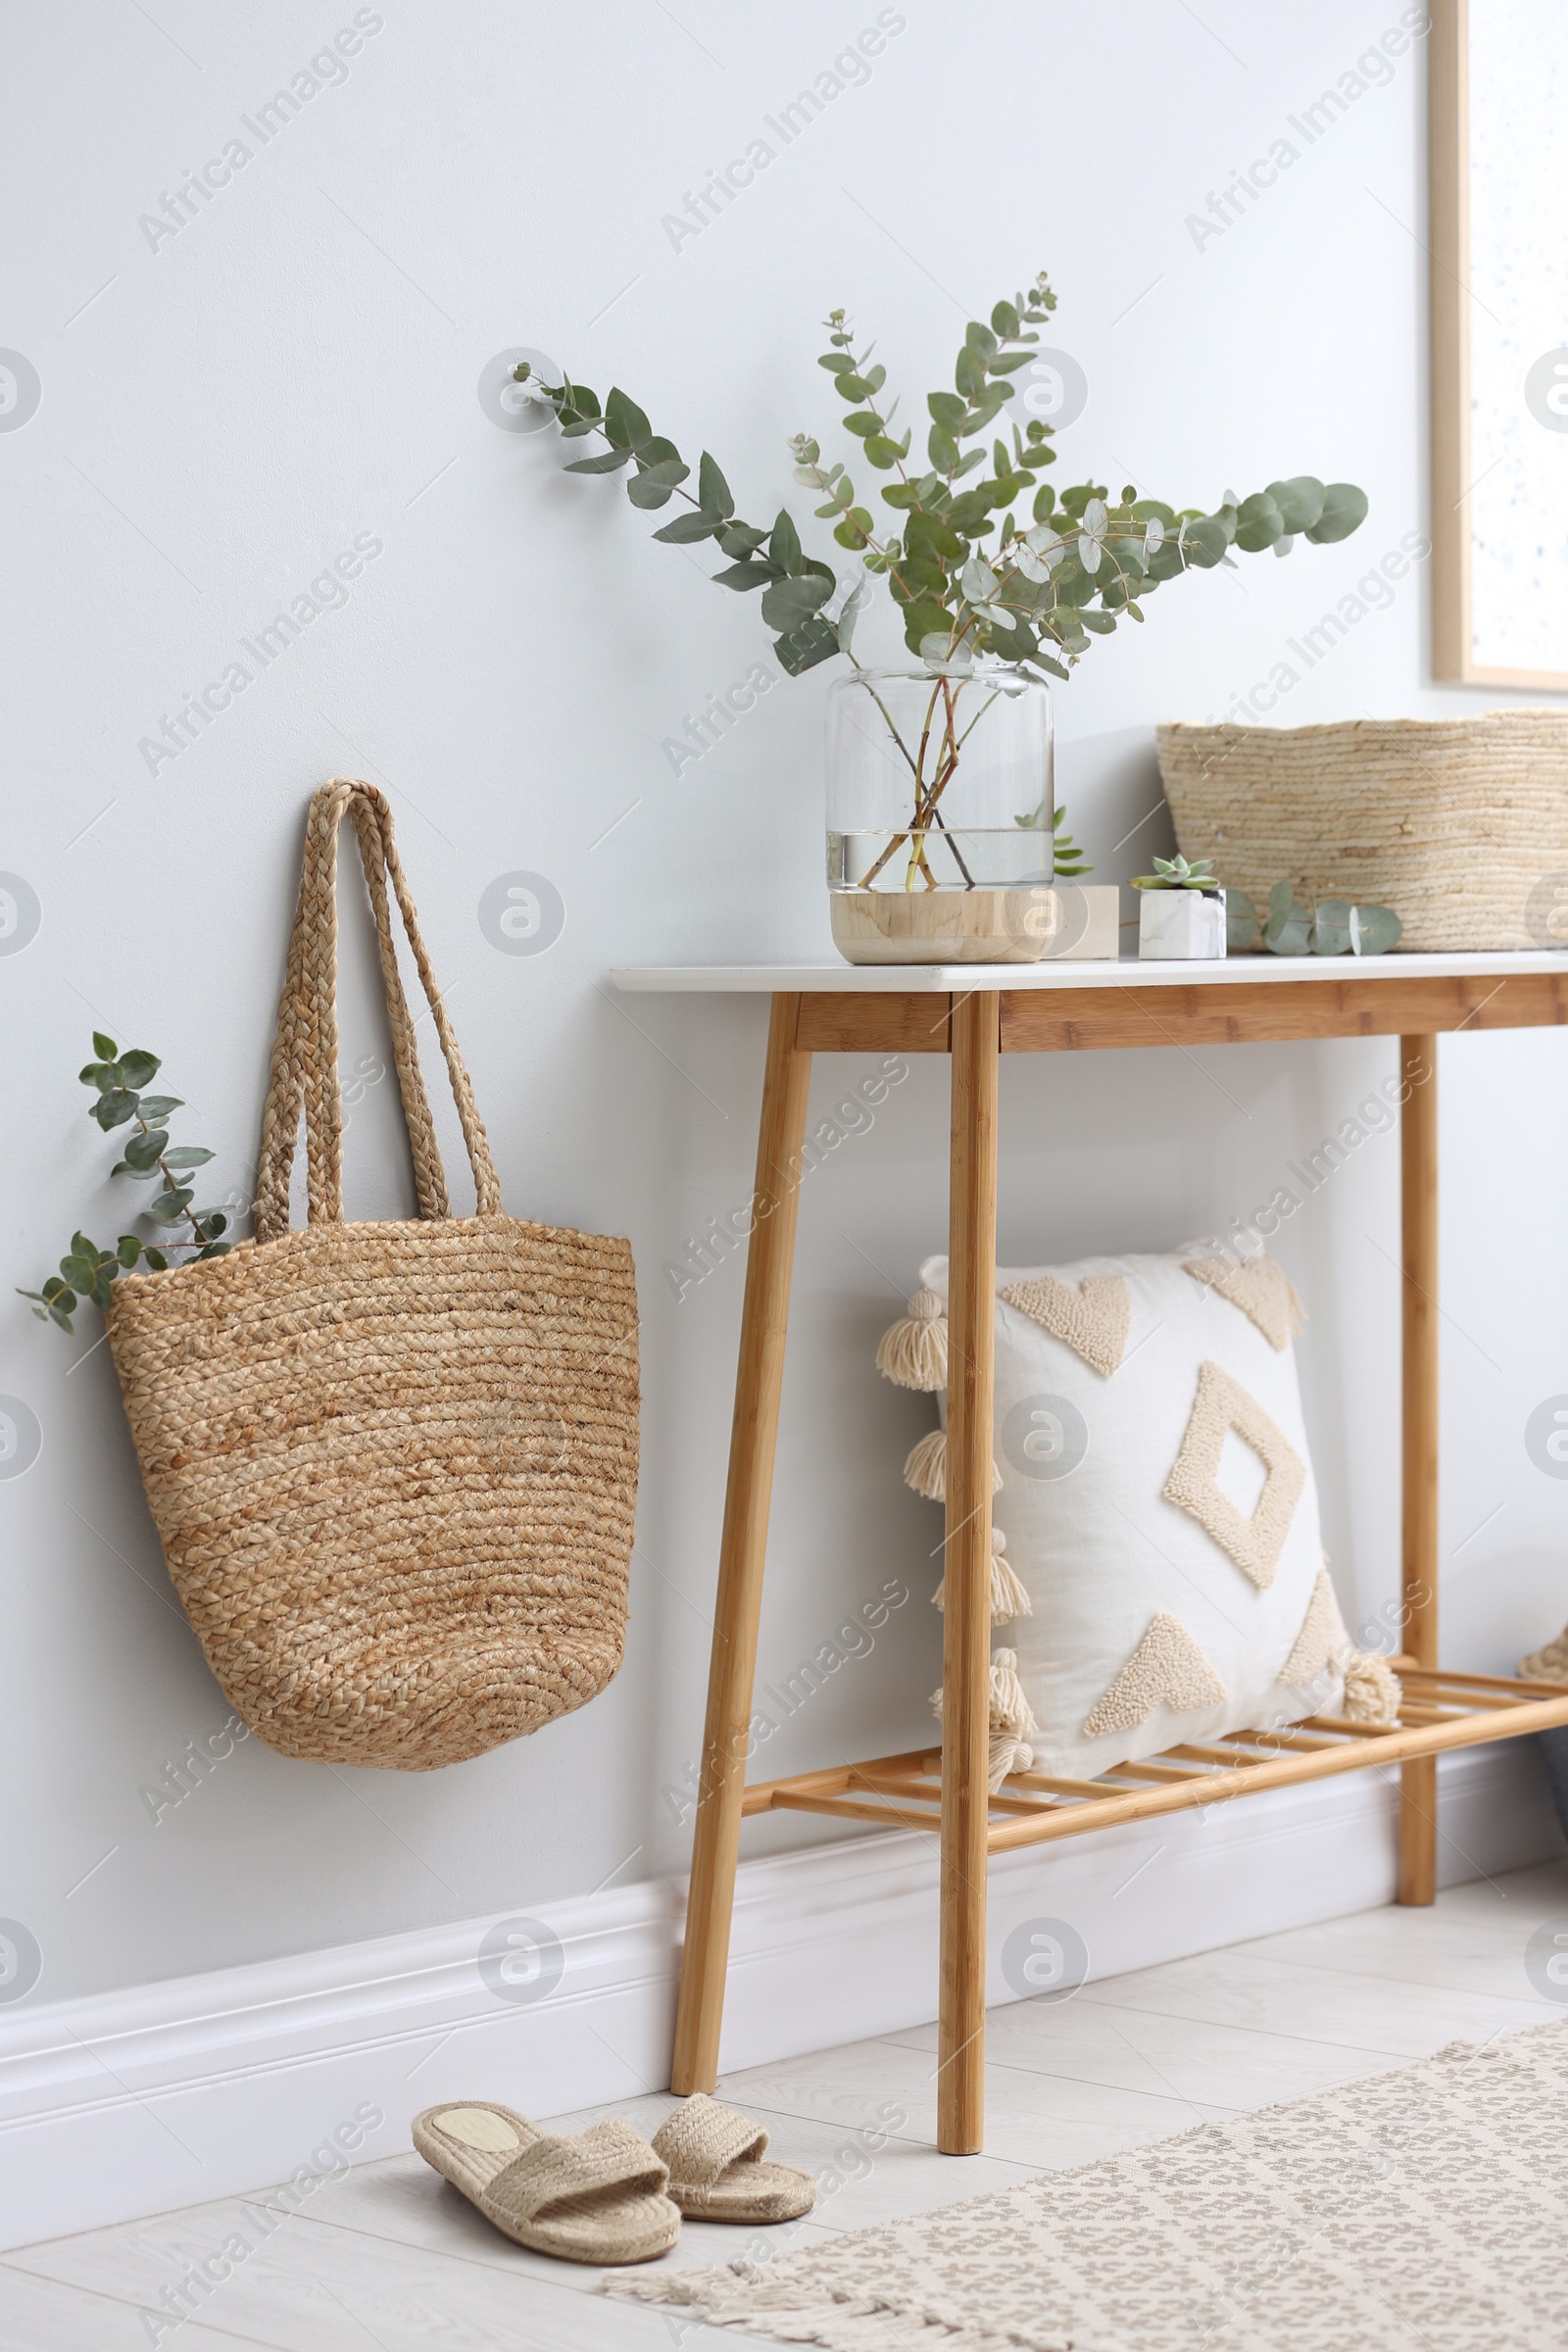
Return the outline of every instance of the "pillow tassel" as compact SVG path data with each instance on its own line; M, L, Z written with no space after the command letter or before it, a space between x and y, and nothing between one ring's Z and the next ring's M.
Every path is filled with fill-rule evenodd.
M1028 1592L1004 1558L1005 1537L1001 1529L993 1529L990 1589L990 1616L993 1623L1006 1622L1034 1614ZM945 1575L933 1595L933 1606L945 1610Z
M905 1483L925 1499L944 1503L946 1496L947 1432L940 1428L920 1439L908 1453L904 1468ZM994 1459L992 1469L992 1493L1001 1492L1004 1482Z
M877 1350L876 1369L896 1385L930 1393L947 1387L948 1326L942 1298L930 1290L920 1289L908 1299L908 1314L886 1331Z
M1350 1650L1343 1660L1345 1693L1343 1703L1345 1720L1382 1728L1396 1727L1399 1721L1402 1692L1397 1676L1382 1652Z
M1517 1671L1520 1678L1528 1681L1550 1682L1568 1682L1568 1627L1563 1632L1540 1650L1529 1654L1520 1660Z
M1038 1729L1016 1672L1016 1652L1006 1647L993 1652L990 1673L990 1721L988 1789L995 1795L1011 1773L1029 1770L1034 1760L1029 1739ZM941 1719L943 1694L940 1689L932 1695L931 1705Z

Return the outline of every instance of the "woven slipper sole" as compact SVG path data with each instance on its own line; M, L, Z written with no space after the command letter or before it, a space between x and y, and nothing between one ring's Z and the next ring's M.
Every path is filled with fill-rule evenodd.
M766 2161L738 2163L729 2177L722 2177L710 2189L682 2187L672 2180L668 2193L687 2219L718 2223L771 2225L800 2218L812 2209L817 2191L814 2179L797 2169Z
M606 2191L590 2191L577 2200L566 2194L548 2216L526 2221L496 2211L489 2199L490 2184L514 2159L548 2135L516 2111L490 2101L448 2102L419 2114L411 2126L415 2146L424 2160L466 2198L492 2227L525 2249L587 2265L615 2266L651 2261L669 2251L678 2239L682 2214L670 2198L658 2191L630 2192L612 2199Z

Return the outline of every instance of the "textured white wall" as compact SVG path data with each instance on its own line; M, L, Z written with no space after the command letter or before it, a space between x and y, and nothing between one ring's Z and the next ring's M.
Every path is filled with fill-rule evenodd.
M170 1594L94 1316L74 1343L0 1307L0 1388L37 1417L42 1451L0 1487L7 1824L0 1908L38 1939L44 1999L545 1900L680 1866L689 1834L666 1797L698 1743L741 1278L733 1261L678 1302L659 1271L706 1218L749 1196L764 1009L758 1002L613 1000L612 963L823 955L818 743L828 672L774 686L729 739L674 779L661 743L766 653L754 606L706 586L707 557L657 547L614 484L559 479L553 441L498 430L475 394L494 354L535 344L601 389L619 379L685 444L713 448L748 512L793 499L784 436L832 426L816 322L847 305L918 413L972 316L1048 265L1091 396L1059 467L1198 502L1301 469L1364 482L1373 512L1357 539L1171 588L1060 694L1061 794L1102 875L1127 875L1164 841L1156 805L1153 722L1221 714L1289 657L1285 647L1426 518L1422 42L1308 141L1289 126L1394 26L1398 0L1342 0L1302 13L1144 0L1107 12L1001 0L980 21L910 0L866 81L842 93L702 233L675 240L662 221L878 18L871 0L773 12L619 0L588 17L541 7L88 5L13 21L0 169L13 229L0 336L37 370L38 413L0 435L9 514L3 641L13 672L0 861L36 893L42 927L0 964L8 1102L3 1281L36 1284L76 1224L110 1237L123 1212L74 1075L95 1025L158 1051L225 1184L252 1163L305 797L328 773L371 774L387 791L514 1210L631 1234L644 1297L645 1469L628 1663L607 1697L530 1741L428 1778L329 1772L245 1744L155 1826L138 1791L228 1713ZM894 1579L913 1595L768 1745L772 1770L919 1738L938 1665L936 1513L902 1489L897 1467L929 1409L871 1373L873 1341L945 1228L945 1066L918 1064L806 1192L761 1674L785 1676ZM1445 1047L1448 1654L1491 1669L1561 1623L1564 1499L1523 1447L1526 1415L1568 1381L1552 1300L1568 1268L1549 1180L1568 1145L1563 1038L1464 1037ZM1393 1048L1377 1043L1016 1062L1004 1070L1003 1253L1014 1259L1173 1242L1246 1213L1389 1070ZM1335 1563L1357 1624L1396 1589L1396 1148L1372 1139L1281 1240L1313 1315L1302 1356ZM1474 707L1429 685L1422 566L1280 702L1289 721ZM325 567L375 542L345 594L155 773L140 747ZM517 869L547 875L565 905L564 933L537 957L497 953L477 916L486 887ZM402 1214L411 1197L384 1084L353 1114L347 1195L359 1215ZM262 145L241 123L356 23L348 69ZM256 151L173 235L139 221L236 136ZM344 1065L382 1051L358 914L347 920ZM1226 227L1202 219L1211 197L1283 138L1299 152ZM855 1058L818 1069L821 1105L865 1073Z

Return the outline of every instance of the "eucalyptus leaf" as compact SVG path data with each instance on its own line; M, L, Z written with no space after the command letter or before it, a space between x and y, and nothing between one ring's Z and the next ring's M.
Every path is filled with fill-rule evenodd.
M703 509L723 518L733 515L735 501L722 472L710 454L706 451L701 456L699 470L699 496Z
M120 1056L122 1083L129 1090L138 1091L149 1083L161 1065L159 1057L143 1050L133 1050Z
M124 1164L133 1172L147 1172L154 1169L169 1140L167 1132L156 1129L134 1135L124 1148Z
M810 575L804 575L775 582L762 594L761 614L766 625L777 630L790 631L817 612L832 594L834 582Z
M739 592L764 587L777 576L776 567L769 564L756 561L737 562L713 576L716 582Z
M1311 928L1310 945L1312 954L1323 956L1340 956L1350 952L1352 938L1350 921L1351 909L1348 902L1330 899L1317 902Z
M573 461L563 469L567 473L588 474L600 474L612 472L631 462L634 452L628 447L618 447L589 459Z
M1235 544L1247 552L1260 552L1284 536L1285 524L1279 508L1267 493L1257 493L1248 498L1239 509Z
M606 405L604 422L608 438L615 446L633 450L652 438L652 429L645 413L617 387L612 389Z
M1321 519L1327 495L1324 483L1309 475L1268 483L1265 493L1279 511L1286 533L1293 534L1310 531Z
M1229 542L1229 536L1219 521L1212 517L1200 517L1184 523L1180 536L1180 545L1190 563L1200 568L1212 568L1223 561Z
M838 615L836 626L840 652L850 654L855 629L869 588L868 576L862 572L851 590Z
M687 544L717 536L723 529L722 519L716 514L694 513L679 515L671 522L662 527L653 534L654 540L669 544Z
M775 641L774 654L788 675L797 676L836 655L840 649L837 631L818 614L814 613Z
M182 1220L194 1194L188 1188L161 1194L149 1205L146 1213L157 1223L169 1225Z
M118 1048L114 1040L102 1032L94 1032L91 1037L95 1054L104 1062L114 1062L118 1057Z
M689 474L689 469L677 461L665 461L643 469L627 479L625 487L629 501L642 511L662 508L673 494L674 488Z
M773 562L789 574L800 574L804 565L804 558L796 525L786 510L780 510L775 521L769 542L769 553Z
M1230 953L1242 953L1255 947L1261 935L1261 926L1252 901L1247 893L1230 887L1226 893L1227 948Z
M1357 955L1382 955L1393 951L1402 934L1402 921L1394 909L1379 904L1356 905L1350 910L1351 951Z
M172 1169L187 1169L206 1164L214 1158L214 1152L204 1148L181 1146L169 1151L162 1154L167 1167Z
M1368 513L1368 502L1365 492L1353 484L1338 483L1326 486L1322 513L1317 522L1306 529L1305 536L1315 544L1333 544L1352 534Z

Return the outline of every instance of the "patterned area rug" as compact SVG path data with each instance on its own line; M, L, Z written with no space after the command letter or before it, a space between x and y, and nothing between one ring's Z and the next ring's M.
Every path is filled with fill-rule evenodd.
M1568 2020L1479 2046L1453 2044L1423 2064L1220 2126L1208 2125L1138 2151L846 2237L834 2247L714 2270L616 2276L607 2286L613 2295L684 2308L689 2319L837 2352L1562 2352L1568 2333Z

